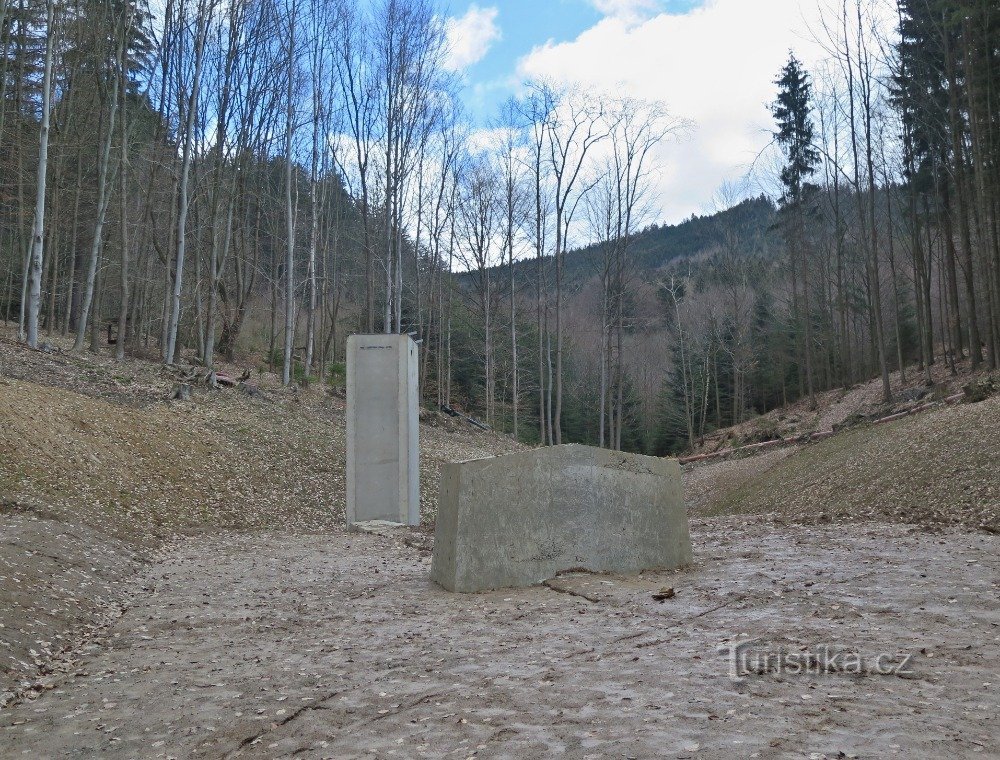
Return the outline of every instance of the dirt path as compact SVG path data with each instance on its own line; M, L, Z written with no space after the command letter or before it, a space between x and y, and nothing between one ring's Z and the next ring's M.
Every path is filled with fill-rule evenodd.
M406 536L245 534L195 540L142 578L145 591L81 661L81 670L38 698L0 714L0 753L5 757L352 757L366 755L409 757L714 757L845 756L954 757L994 752L1000 732L1000 562L996 537L954 533L936 537L889 527L775 529L761 522L717 521L695 524L696 565L690 571L634 578L565 576L562 583L600 598L597 603L545 588L450 596L426 581L430 555ZM756 674L734 684L721 643L760 638L760 647L818 650L824 643L871 656L915 654L910 675ZM677 588L677 597L659 605L650 594L665 584Z

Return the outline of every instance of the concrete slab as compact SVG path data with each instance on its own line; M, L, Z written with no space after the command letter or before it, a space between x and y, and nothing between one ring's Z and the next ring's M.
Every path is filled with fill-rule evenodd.
M570 569L628 574L653 569L672 569L691 563L692 549L683 498L681 472L677 461L609 451L580 445L562 445L493 458L443 465L442 470L431 578L447 590L465 592L534 585Z
M379 535L383 536L390 535L396 531L409 527L400 523L382 520L354 522L348 526L348 531L375 535Z
M357 522L382 521L412 525L419 525L418 380L417 344L406 335L382 335L349 335L347 347L347 523L349 527Z

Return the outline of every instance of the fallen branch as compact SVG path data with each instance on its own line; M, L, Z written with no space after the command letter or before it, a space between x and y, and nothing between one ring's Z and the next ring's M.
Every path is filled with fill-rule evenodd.
M553 579L543 581L542 585L556 592L578 597L582 598L592 603L596 603L601 601L599 597L578 591L558 583Z
M689 622L705 616L732 605L742 600L744 596L736 595L728 600L718 605L687 617L663 629L665 631L670 631L676 629ZM646 642L639 643L634 648L641 649L660 645L668 642L672 639L665 639L661 638Z
M756 452L764 449L801 444L826 439L836 434L836 430L827 430L811 433L805 433L739 447L732 447L708 453L678 458L678 462L682 465L697 463L715 459L722 458L741 453ZM871 425L881 425L947 405L952 405L966 397L964 393L958 393L939 401L933 401L913 407L907 410L872 420Z
M447 405L441 405L440 410L446 414L453 417L457 417L465 420L474 426L484 431L489 432L490 428L471 417L462 413Z
M679 458L678 462L683 465L724 457L739 453L754 452L770 448L774 448L820 440L833 436L835 431L830 430L801 434L785 438L780 438L739 447L732 447L713 452L687 457Z
M448 691L440 691L427 694L411 702L401 706L394 711L388 711L367 720L356 723L347 728L348 732L362 725L367 725L383 719L393 717L405 711L413 708L437 698L448 695Z

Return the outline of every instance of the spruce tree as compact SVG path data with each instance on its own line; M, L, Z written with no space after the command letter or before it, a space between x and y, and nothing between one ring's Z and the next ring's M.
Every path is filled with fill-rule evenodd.
M804 197L805 183L815 173L820 156L814 145L814 126L811 116L811 83L808 74L792 52L788 60L775 83L779 89L778 98L771 108L778 128L774 136L784 152L787 162L781 173L781 179L785 189L782 199L782 206L789 206L800 203Z
M777 127L775 138L787 159L781 173L783 189L780 212L789 258L793 296L793 319L799 338L800 367L799 376L800 392L806 391L814 409L816 404L812 364L812 339L810 297L810 280L808 246L804 220L804 201L809 190L808 178L815 174L820 155L814 144L814 126L811 116L811 84L808 74L792 52L776 83L779 90L777 99L772 108Z

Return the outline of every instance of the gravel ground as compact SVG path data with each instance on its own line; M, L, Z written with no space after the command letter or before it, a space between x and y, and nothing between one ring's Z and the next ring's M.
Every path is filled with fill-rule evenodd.
M996 537L953 533L933 537L899 527L782 529L756 519L729 519L694 523L695 565L687 571L627 578L583 575L563 577L564 583L599 599L596 603L541 587L465 596L448 594L428 582L429 555L407 544L408 535L246 534L195 539L136 579L142 590L122 616L37 697L0 714L0 739L5 757L97 756L108 757L553 757L860 757L946 758L994 755L1000 730L1000 564ZM718 647L753 640L760 651L822 652L824 644L871 662L881 652L897 665L912 655L899 675L851 674L843 662L824 660L826 672L794 673L761 667L738 683L729 678L729 656ZM659 605L650 594L666 584L678 590L674 598Z
M51 670L53 654L76 649L107 621L115 619L134 592L131 580L140 567L194 536L226 530L326 531L341 525L346 507L344 399L317 388L281 389L272 376L258 378L265 395L251 398L235 390L197 389L191 402L166 402L172 382L152 363L133 360L120 365L105 357L58 355L30 351L0 339L0 706L22 693L32 693ZM421 501L425 519L433 518L441 462L493 455L517 448L511 440L430 414L421 429Z
M256 377L261 397L198 389L192 402L165 402L172 380L149 362L30 352L0 339L0 757L148 757L561 756L574 757L961 757L992 752L1000 735L997 700L1000 617L997 536L982 530L999 508L1000 398L876 427L854 429L815 445L689 468L685 475L697 559L688 571L637 577L567 576L562 581L599 602L540 588L466 596L449 595L427 582L432 539L427 528L381 536L344 534L344 399L321 389L285 390L266 374ZM826 645L865 657L914 655L912 672L896 675L773 672L770 667L734 683L718 646L750 640L766 651L814 652ZM439 463L509 452L515 443L427 414L421 429L423 519L433 520ZM657 605L650 593L673 586L678 596ZM934 527L935 535L900 523Z

